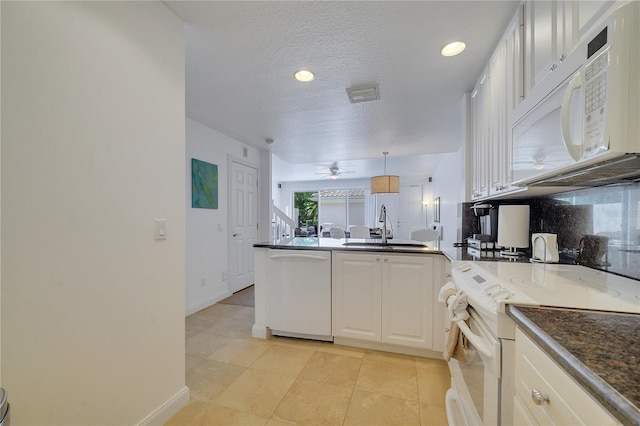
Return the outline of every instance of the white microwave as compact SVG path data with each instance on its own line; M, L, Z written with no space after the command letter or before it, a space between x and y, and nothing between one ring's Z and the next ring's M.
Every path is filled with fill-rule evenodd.
M616 8L600 19L577 45L558 69L550 74L544 87L554 87L542 99L519 117L512 127L512 161L514 186L596 186L615 183L640 181L640 2L633 1ZM526 107L532 100L521 105Z

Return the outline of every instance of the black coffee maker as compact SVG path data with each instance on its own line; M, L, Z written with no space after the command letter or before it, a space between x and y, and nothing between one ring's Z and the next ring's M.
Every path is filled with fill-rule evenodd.
M473 237L468 239L468 244L474 248L483 249L494 249L497 240L498 222L498 208L486 202L479 202L470 207L474 214L478 218L479 222L480 234L473 234Z

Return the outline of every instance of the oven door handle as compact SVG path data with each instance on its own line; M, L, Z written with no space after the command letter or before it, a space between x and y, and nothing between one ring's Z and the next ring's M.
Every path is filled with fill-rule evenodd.
M483 338L473 333L472 331L464 320L457 320L456 323L462 332L467 338L474 347L484 356L489 359L493 359L494 357L493 351L491 349L485 342L486 342Z

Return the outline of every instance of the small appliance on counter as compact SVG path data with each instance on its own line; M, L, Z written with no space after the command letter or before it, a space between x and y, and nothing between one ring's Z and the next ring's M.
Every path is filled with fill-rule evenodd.
M473 237L467 240L468 246L478 250L493 250L497 248L496 243L497 239L498 221L498 209L492 205L484 202L480 202L471 206L475 216L478 217L480 228L480 234L473 234Z
M533 233L531 238L532 244L532 255L531 262L552 263L557 263L559 260L559 254L557 238L557 234L547 233Z

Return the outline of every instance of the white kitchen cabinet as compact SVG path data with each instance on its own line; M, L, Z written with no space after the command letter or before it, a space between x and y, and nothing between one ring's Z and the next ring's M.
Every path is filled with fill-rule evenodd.
M488 83L488 69L485 69L481 75L471 95L472 140L471 141L472 198L474 200L483 198L489 196L488 185L488 177L489 121L489 109L488 102L489 98Z
M578 30L574 20L574 12L576 2L569 0L537 0L525 2L524 17L525 34L524 41L524 50L526 54L524 58L525 69L524 76L526 96L550 74L559 67L578 41Z
M506 59L506 40L502 39L489 62L489 83L488 88L489 96L489 153L487 166L489 179L488 191L490 196L503 192L507 187L507 173L509 166L507 159L507 145L508 141L507 110Z
M507 110L509 117L524 98L524 70L523 65L524 29L524 5L521 5L512 19L503 38L506 48L506 88ZM510 120L508 120L507 125L511 125ZM510 126L508 132L510 135Z
M511 116L514 109L523 98L522 41L522 6L514 17L491 57L472 94L473 139L472 144L472 200L499 195L518 189L511 186L512 178L511 139Z
M333 332L335 336L413 347L431 349L433 344L433 314L438 300L434 300L434 261L432 256L377 253L357 253L333 252Z
M382 255L381 263L382 280L381 284L382 296L381 314L382 324L382 342L415 347L432 347L433 275L434 270L432 257L401 255Z
M382 278L380 266L381 254L348 253L333 253L332 289L332 303L333 335L373 341L381 341L381 282Z
M471 178L471 197L473 201L500 196L522 190L513 186L512 126L517 119L552 89L553 82L545 78L554 72L560 72L564 60L580 39L605 12L616 3L612 0L583 1L579 0L526 0L518 9L471 93L471 134L469 143ZM528 97L527 101L518 107Z
M516 356L515 369L514 418L512 424L532 424L569 425L587 424L610 425L619 424L607 411L540 348L517 327L515 347Z

